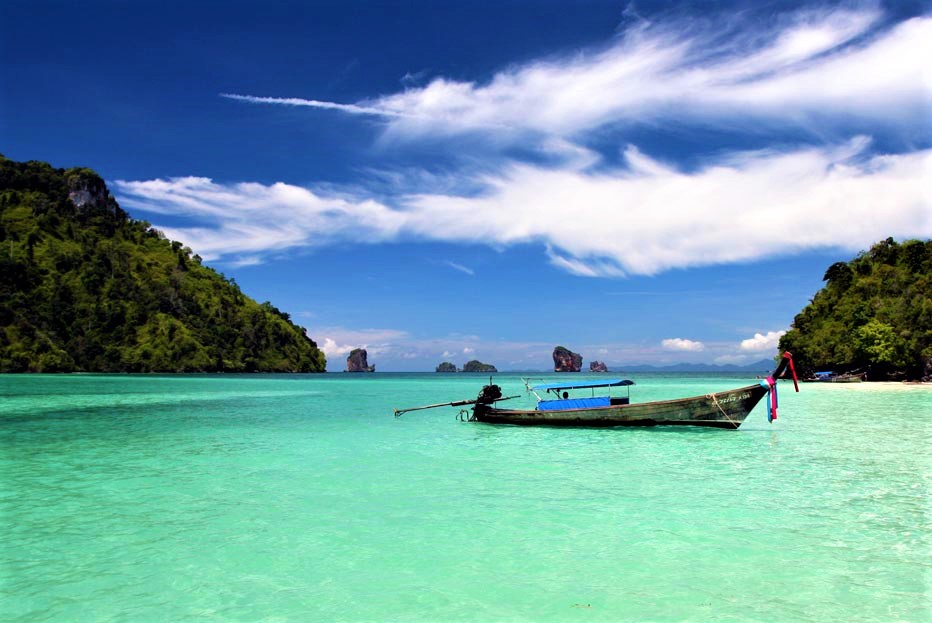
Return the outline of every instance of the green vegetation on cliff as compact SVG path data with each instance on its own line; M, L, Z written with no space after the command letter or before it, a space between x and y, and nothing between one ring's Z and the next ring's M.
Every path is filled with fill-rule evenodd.
M932 374L932 241L910 240L899 244L889 237L849 262L839 262L828 268L823 279L827 283L794 320L792 329L780 339L780 349L792 352L798 366L806 372L823 369L841 371L864 369L873 381L891 378L919 378Z
M0 372L114 371L137 372L173 371L271 371L324 372L326 359L313 341L283 313L267 302L259 304L242 293L235 282L201 264L201 258L180 243L168 240L147 222L130 219L110 195L102 179L88 168L56 169L43 162L17 163L0 156Z
M471 360L464 364L462 371L469 373L496 373L498 369L493 365L484 363L477 360Z

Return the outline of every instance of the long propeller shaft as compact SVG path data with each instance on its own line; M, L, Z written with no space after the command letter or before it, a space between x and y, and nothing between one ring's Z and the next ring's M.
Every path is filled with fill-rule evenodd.
M443 407L455 407L476 404L479 400L474 399L470 400L463 400L444 403L433 404L424 406L413 407L404 409L394 409L395 418L405 413L412 411ZM498 399L496 402L521 397L518 395Z

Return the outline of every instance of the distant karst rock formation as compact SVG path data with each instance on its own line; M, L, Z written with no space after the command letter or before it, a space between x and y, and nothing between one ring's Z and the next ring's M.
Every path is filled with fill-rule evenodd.
M583 360L582 356L562 346L556 346L553 352L554 372L580 372Z
M589 368L590 372L609 372L608 368L605 363L601 361L596 360L591 362Z
M375 365L368 365L367 358L367 350L358 348L352 350L347 358L347 363L346 372L375 372Z
M498 369L493 365L483 363L477 360L472 360L464 364L462 371L467 372L496 373Z
M454 363L448 362L442 362L436 367L435 371L439 373L448 373L452 372L454 373L458 371Z

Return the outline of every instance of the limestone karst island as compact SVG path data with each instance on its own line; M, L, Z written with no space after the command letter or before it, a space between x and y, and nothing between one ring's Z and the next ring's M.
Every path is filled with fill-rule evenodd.
M555 372L579 372L582 368L583 359L581 355L570 350L562 346L556 346L553 351L552 356Z
M354 372L352 373L364 372L368 373L375 372L375 366L368 363L368 351L364 348L355 348L348 354L346 365L346 372Z

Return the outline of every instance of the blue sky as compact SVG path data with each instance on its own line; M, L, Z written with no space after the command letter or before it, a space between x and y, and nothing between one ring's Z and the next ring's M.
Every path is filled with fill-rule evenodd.
M103 175L123 207L189 245L251 295L289 312L328 353L329 370L342 370L349 348L365 345L379 370L429 370L441 361L479 359L506 369L545 369L558 343L612 366L689 361L744 363L774 355L776 339L819 288L825 268L884 238L932 237L932 76L932 14L927 2L458 2L48 2L41 0L0 5L0 152L13 159L92 167Z

